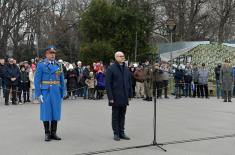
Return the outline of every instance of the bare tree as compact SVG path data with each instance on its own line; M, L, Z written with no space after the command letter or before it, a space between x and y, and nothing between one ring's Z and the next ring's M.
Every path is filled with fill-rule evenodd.
M210 4L212 8L213 13L216 15L216 19L218 23L218 42L221 43L224 41L225 29L226 25L230 20L230 22L234 20L232 17L233 14L232 14L235 9L235 0L210 0Z

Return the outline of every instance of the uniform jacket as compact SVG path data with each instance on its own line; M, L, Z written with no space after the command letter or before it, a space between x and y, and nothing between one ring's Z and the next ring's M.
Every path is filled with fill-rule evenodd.
M61 105L64 94L64 76L63 71L61 65L57 62L55 61L53 65L52 63L51 65L50 61L46 58L42 60L37 64L34 81L35 85L35 93L38 98L41 94L43 97L43 101L40 105L40 120L45 121L60 120L61 114ZM41 83L44 81L59 81L59 83L55 84L45 84Z

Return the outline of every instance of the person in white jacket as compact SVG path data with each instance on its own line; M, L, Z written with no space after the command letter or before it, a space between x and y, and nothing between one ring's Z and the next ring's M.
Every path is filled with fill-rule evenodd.
M32 66L29 73L30 87L32 94L32 99L33 103L39 103L36 98L35 95L35 91L34 80L34 76L36 67L34 66Z

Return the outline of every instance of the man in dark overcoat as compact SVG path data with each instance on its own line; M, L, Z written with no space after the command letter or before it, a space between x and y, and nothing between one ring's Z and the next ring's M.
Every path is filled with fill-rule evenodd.
M9 105L9 98L10 90L12 90L12 104L14 105L18 104L16 103L16 99L18 80L20 73L18 66L14 64L14 60L13 58L9 58L8 60L9 62L6 66L4 71L5 83L6 84L5 105Z
M107 70L106 75L106 88L109 102L109 106L112 106L112 125L114 136L114 140L118 141L121 139L130 140L130 138L126 135L124 131L125 127L125 117L126 113L127 105L129 105L129 100L132 96L132 84L130 72L125 64L125 57L123 52L116 52L115 55L115 63L110 66Z

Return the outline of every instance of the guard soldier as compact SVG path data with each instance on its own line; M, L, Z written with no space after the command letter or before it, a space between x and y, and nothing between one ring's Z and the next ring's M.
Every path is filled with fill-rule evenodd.
M61 64L56 61L55 58L56 51L54 47L55 46L49 46L44 50L45 52L46 58L45 58L38 63L36 69L34 82L35 84L35 92L36 96L40 101L40 120L43 121L45 132L45 141L56 140L61 140L61 138L57 136L56 132L57 130L57 121L59 121L61 117L61 105L64 94L64 77L63 70Z
M153 78L152 80L153 76L153 74L152 65L151 67L148 60L147 62L146 60L144 69L145 73L144 87L146 98L142 100L148 101L152 101L152 97L153 93L152 95L153 87Z

